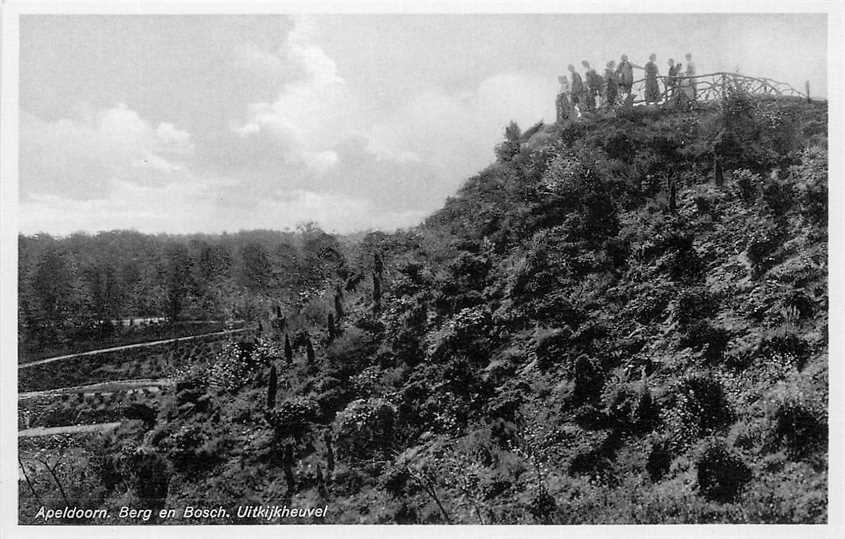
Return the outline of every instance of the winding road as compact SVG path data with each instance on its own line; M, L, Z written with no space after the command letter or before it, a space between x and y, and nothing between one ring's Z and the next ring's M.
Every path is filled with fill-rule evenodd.
M171 343L176 343L194 340L212 336L219 336L243 332L251 330L253 328L243 328L234 330L228 330L172 339L159 340L101 349L47 358L19 365L17 369L21 369L74 358L124 350L148 347Z
M119 422L115 422L87 425L74 425L55 427L37 427L18 431L18 438L46 436L54 435L95 432L102 432L115 429L123 423Z

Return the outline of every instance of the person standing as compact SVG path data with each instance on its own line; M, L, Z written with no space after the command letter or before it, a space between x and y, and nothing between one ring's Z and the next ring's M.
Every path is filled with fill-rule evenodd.
M574 66L570 64L568 68L571 74L572 79L571 90L571 100L573 105L579 108L582 106L584 91L585 90L583 81L579 73L576 72Z
M670 58L668 62L669 67L665 87L666 98L667 102L674 103L678 97L678 93L679 73L681 68L681 64L675 64L674 59Z
M607 63L605 71L605 96L606 106L610 108L614 107L616 103L618 95L618 91L620 86L615 67L615 62L611 60Z
M659 70L656 63L656 54L652 53L649 57L649 61L645 64L644 68L646 76L645 83L645 101L647 105L651 103L658 103L660 99L660 91L658 82Z
M586 71L585 73L587 88L587 92L586 103L588 110L593 111L597 109L597 99L600 98L604 81L602 77L601 78L585 59L582 63Z
M629 61L627 55L623 54L616 70L619 82L619 87L624 93L629 95L631 93L634 80L633 73L633 66Z
M686 95L689 101L695 101L697 92L696 83L694 78L696 74L696 67L692 59L692 54L688 52L685 56L686 64L685 78L683 87Z
M570 90L568 81L565 76L559 76L558 78L560 85L559 93L556 100L557 120L559 124L569 119L572 108L569 97Z

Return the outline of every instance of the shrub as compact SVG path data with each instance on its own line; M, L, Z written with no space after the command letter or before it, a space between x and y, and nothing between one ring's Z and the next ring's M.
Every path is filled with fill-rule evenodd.
M537 366L542 370L561 364L567 356L568 345L573 333L568 328L556 329L551 329L539 328L535 331L534 340L534 350L537 360Z
M159 509L164 506L168 491L169 477L167 460L159 454L140 449L127 459L126 466L130 485L138 497L140 505L145 508Z
M801 399L792 397L783 399L777 404L772 414L774 422L774 428L771 433L772 443L785 448L791 460L803 460L827 444L828 428L823 412L816 410Z
M378 398L365 400L361 399L353 401L342 411L337 414L333 426L333 430L339 456L352 460L369 458L375 456L385 456L391 448L395 433L396 409L392 404L383 399Z
M675 400L674 405L667 408L665 412L667 421L672 427L674 439L677 444L682 446L687 443L725 427L733 420L734 414L728 402L721 384L711 377L704 375L693 375L680 382L675 391Z
M528 510L537 521L544 523L549 523L551 518L557 509L557 504L555 498L544 488L540 488L530 500Z
M708 499L721 502L727 502L733 500L739 493L743 487L751 478L751 471L740 458L730 453L723 443L719 442L708 443L696 462L698 484L700 493Z
M653 426L658 417L658 411L648 387L639 382L614 387L609 391L605 391L605 413L616 425L616 427L626 431L639 431L646 430Z
M690 324L693 321L714 316L718 309L718 303L714 297L703 287L684 288L678 295L674 310L674 317L677 322L682 325Z
M758 356L766 359L770 361L780 359L793 366L800 371L804 366L810 355L810 348L805 339L792 332L779 332L763 339L758 348Z
M656 482L660 480L670 469L672 457L671 453L665 445L659 442L652 445L649 451L646 464L646 470L652 481Z
M585 355L581 355L574 363L574 386L573 399L579 403L596 400L600 394L604 384L604 374L602 368L596 361Z
M296 397L283 401L276 409L270 410L266 413L266 420L276 431L277 435L282 437L287 436L291 436L298 439L309 429L310 423L314 421L318 416L320 407L314 400L303 397Z
M790 185L782 182L774 181L769 181L764 184L762 191L763 199L774 215L778 217L783 215L793 206L795 195Z
M721 360L730 340L730 332L723 328L716 327L704 320L699 320L687 326L681 336L679 345L683 348L688 347L694 350L701 350L705 359L712 363L715 363Z
M752 278L758 278L775 264L776 260L774 254L783 242L784 232L782 228L775 222L771 220L758 218L753 221L749 236L746 251L749 260L752 266Z

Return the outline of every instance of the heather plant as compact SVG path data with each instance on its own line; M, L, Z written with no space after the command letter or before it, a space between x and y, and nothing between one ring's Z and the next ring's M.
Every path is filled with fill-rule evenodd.
M738 456L729 451L722 441L709 441L704 446L696 462L696 469L699 492L708 499L722 502L726 502L736 498L746 483L751 480L751 470Z
M396 410L394 406L386 400L378 398L371 398L366 400L360 399L351 402L345 409L338 413L333 424L333 429L338 455L342 458L352 460L377 456L384 456L391 450L395 432Z

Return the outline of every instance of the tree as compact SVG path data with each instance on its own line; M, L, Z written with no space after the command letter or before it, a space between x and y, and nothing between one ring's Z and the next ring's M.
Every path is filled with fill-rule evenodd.
M183 244L174 244L166 249L166 293L167 297L166 314L171 321L176 321L185 306L191 283L191 264L187 249Z
M498 160L502 162L510 162L515 156L519 154L520 150L521 131L517 123L512 120L505 130L505 141L496 146L495 151Z
M244 246L241 252L242 264L242 276L243 284L253 291L265 291L272 287L273 282L272 275L273 277L272 265L266 250L263 246L257 243L251 242Z
M70 313L72 308L73 288L73 276L69 262L66 255L53 246L49 246L44 252L36 265L31 281L31 286L34 302L34 316L32 322L37 327L45 329L51 333L61 329Z

